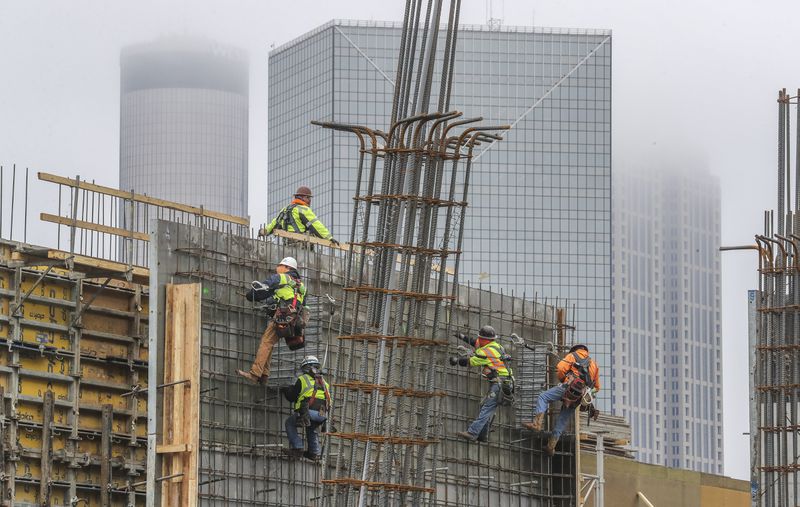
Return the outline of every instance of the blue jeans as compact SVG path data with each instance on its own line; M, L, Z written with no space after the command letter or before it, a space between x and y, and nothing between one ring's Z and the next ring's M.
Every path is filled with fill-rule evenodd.
M486 396L483 401L480 407L479 415L468 428L467 432L481 440L487 440L492 420L497 408L501 396L499 383L493 382L490 386Z
M565 384L560 384L541 393L538 397L537 404L534 410L534 416L546 412L550 403L556 402L561 400L567 388ZM553 437L559 438L562 433L573 416L576 406L565 408L562 406L561 410L556 420L555 427L552 432Z
M306 432L306 438L308 445L308 453L320 456L321 452L319 441L318 428L326 421L326 417L321 415L317 410L309 410L309 417L311 424L305 428ZM303 442L301 437L299 436L297 426L298 416L297 412L293 412L285 421L285 429L290 445L291 449L303 449Z

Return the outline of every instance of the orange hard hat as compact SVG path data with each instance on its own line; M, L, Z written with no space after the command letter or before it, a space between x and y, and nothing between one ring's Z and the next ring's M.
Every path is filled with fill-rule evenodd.
M310 188L306 186L300 186L295 193L295 196L308 197L312 197L312 192Z

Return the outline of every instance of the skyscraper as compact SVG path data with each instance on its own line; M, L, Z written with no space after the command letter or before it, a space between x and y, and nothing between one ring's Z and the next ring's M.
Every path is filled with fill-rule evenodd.
M723 472L722 385L720 314L720 193L718 180L706 171L670 170L659 167L636 171L615 171L614 181L613 316L613 404L616 414L625 416L631 423L637 458L645 462L718 474Z
M180 37L172 37L124 48L121 55L120 164L120 189L240 216L247 216L249 71L245 52L204 39ZM136 229L145 230L144 217L137 217Z
M483 116L486 123L514 125L501 144L480 146L473 164L460 279L527 296L575 306L576 340L587 343L603 369L604 380L610 370L611 276L611 33L607 31L509 27L463 26L459 32L451 109L463 111L466 117ZM399 24L334 20L272 51L269 60L269 149L267 218L276 214L300 184L311 186L315 193L315 211L340 240L349 237L358 150L354 139L309 125L310 120L327 120L388 128L400 34ZM603 402L611 401L607 390L602 390Z

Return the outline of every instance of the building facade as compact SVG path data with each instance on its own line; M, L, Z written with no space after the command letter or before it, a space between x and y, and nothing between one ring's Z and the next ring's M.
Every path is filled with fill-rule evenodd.
M615 171L614 182L613 315L612 332L613 382L613 405L616 413L627 418L632 426L632 444L640 461L716 474L723 472L722 397L720 269L720 192L718 180L706 171L674 171L652 168L644 171Z
M120 162L120 189L239 216L247 216L249 80L249 65L245 52L203 39L175 37L123 48L121 59ZM138 216L130 227L145 231L148 217Z
M588 343L608 385L610 368L611 278L611 32L600 30L569 30L538 28L463 26L459 32L451 107L463 112L465 117L482 116L487 124L513 124L502 143L481 147L473 162L460 279L525 297L576 309L569 318L578 328L573 340ZM348 239L351 225L358 151L354 138L312 126L311 120L325 120L388 128L401 28L399 24L335 20L272 51L269 58L269 157L266 220L278 213L299 184L311 186L315 193L314 210L339 239ZM609 390L602 390L602 402L608 410Z

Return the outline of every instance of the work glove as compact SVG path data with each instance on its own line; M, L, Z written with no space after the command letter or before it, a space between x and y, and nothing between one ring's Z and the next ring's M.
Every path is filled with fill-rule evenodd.
M258 230L258 234L257 234L259 238L264 237L268 236L267 235L266 227L262 227Z
M455 366L458 365L459 361L459 358L456 356L452 356L449 358L449 362L451 366Z
M595 387L593 387L592 386L591 391L592 396L595 396L598 391L599 390Z
M335 239L336 238L331 237L329 240L334 246L338 247L340 246L340 242Z

